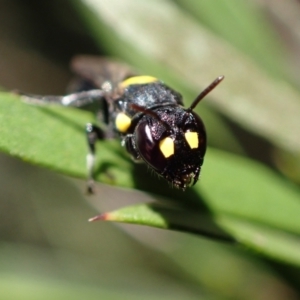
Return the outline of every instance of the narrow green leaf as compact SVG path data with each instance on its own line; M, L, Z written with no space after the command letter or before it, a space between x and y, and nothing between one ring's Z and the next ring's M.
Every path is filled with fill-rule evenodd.
M284 72L284 67L283 46L278 37L276 32L274 32L268 19L264 18L265 12L260 9L259 5L250 1L246 2L237 0L227 1L216 1L204 0L200 1L194 0L176 0L175 2L188 11L192 15L196 17L199 23L203 24L216 33L224 38L228 42L244 53L255 59L258 63L276 77L280 77Z
M114 211L102 214L92 218L88 221L93 222L98 220L119 222L143 225L165 229L177 230L186 232L193 233L223 241L235 242L232 238L219 228L210 216L203 213L197 212L186 211L183 209L177 209L155 204L139 204L137 205L125 207Z
M212 149L210 149L207 154L202 177L199 185L195 187L204 197L212 210L240 217L260 223L267 224L273 227L283 229L300 235L300 192L298 188L263 165L254 161L235 155Z
M236 239L243 245L261 255L287 263L300 266L300 239L298 234L298 236L286 233L286 232L251 222L241 219L224 216L219 219L218 224L222 224L222 227L235 236Z
M237 241L245 247L259 254L282 262L300 266L300 238L279 230L266 226L234 217L221 215L213 217L199 212L192 212L150 204L142 204L126 207L105 213L90 219L89 221L95 221L100 220L151 226L163 229L177 230L209 237L221 241L233 242ZM235 237L235 240L228 235L226 231ZM223 228L227 231L220 229Z
M156 193L176 199L185 204L200 202L200 195L204 196L208 208L216 212L226 213L260 222L295 233L300 233L300 222L298 217L300 213L299 193L298 189L263 166L250 160L211 149L207 153L200 181L193 190L189 190L184 193L167 188L167 183L161 179L158 183L155 177L146 172L146 167L138 170L143 173L143 179L134 171L137 166L127 158L124 150L117 141L100 142L101 152L99 156L99 170L98 179L104 182L126 187L135 187L153 192L153 186L156 186ZM83 126L94 117L91 114L74 109L68 109L60 107L36 107L21 102L18 97L2 93L0 104L0 132L1 136L0 149L10 154L21 158L32 163L43 165L67 174L71 174L81 178L86 178L85 161L86 150Z
M48 106L39 106L29 105L21 101L19 97L9 93L0 93L0 149L10 155L17 157L34 164L42 165L60 172L82 178L86 178L86 166L85 157L87 153L86 139L84 135L85 129L85 124L93 120L94 116L90 113L81 110L52 105ZM123 177L123 173L130 169L130 165L129 161L116 154L120 149L119 141L104 141L101 150L101 156L107 167L99 173L99 177L105 182L113 184L112 175L116 172L118 176L119 184L124 180L123 184L127 186L132 186L132 183L126 182L131 178L127 176Z
M79 133L86 117L82 114L77 114L76 111L64 110L55 106L49 107L32 106L21 102L19 97L13 95L8 93L1 93L0 109L1 111L0 121L1 125L0 129L1 139L1 150L6 152L14 156L20 157L28 161L51 167L58 164L56 160L61 159L63 168L67 168L71 174L79 174L83 172L80 169L80 164L76 163L76 158L79 153L84 153L84 146L81 142L81 138ZM64 149L59 158L60 148Z

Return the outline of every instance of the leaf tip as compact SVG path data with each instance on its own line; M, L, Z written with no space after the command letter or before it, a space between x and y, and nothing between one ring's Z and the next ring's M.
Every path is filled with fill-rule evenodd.
M88 218L88 222L94 222L99 220L104 221L108 221L110 220L110 216L109 218L110 214L108 213L103 213L105 214L101 214L96 216L89 219Z

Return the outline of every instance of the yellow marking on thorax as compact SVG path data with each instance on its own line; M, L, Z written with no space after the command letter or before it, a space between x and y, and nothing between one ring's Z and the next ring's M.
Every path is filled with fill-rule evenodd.
M199 144L198 133L196 132L186 132L185 134L185 138L187 142L191 149L198 148Z
M151 83L157 81L158 81L158 79L154 77L145 75L143 76L137 76L131 77L121 82L120 85L123 88L125 88L131 85L138 84L144 84Z
M173 140L169 137L167 137L165 138L159 142L159 148L164 156L166 158L167 158L174 154L174 144Z
M129 128L131 124L131 118L129 117L124 113L118 113L117 117L116 115L115 124L116 128L119 132L126 133Z

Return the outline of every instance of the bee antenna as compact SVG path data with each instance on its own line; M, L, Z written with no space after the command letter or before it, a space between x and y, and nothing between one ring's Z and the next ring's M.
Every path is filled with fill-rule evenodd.
M222 75L218 77L213 81L213 82L200 93L192 103L188 109L186 110L191 111L192 111L204 97L214 89L224 78L224 76Z
M167 130L171 131L171 126L169 124L162 120L161 119L157 113L149 109L145 109L147 108L131 103L133 104L130 104L131 108L135 110L151 116L156 119L163 125L165 126Z

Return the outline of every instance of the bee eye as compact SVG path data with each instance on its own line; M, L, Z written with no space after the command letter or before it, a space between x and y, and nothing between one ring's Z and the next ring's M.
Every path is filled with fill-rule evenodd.
M172 143L174 142L170 138L166 138L159 140L154 139L149 126L146 121L143 121L137 125L135 132L135 136L136 146L142 158L154 168L159 171L163 171L167 164L167 158L172 154Z

